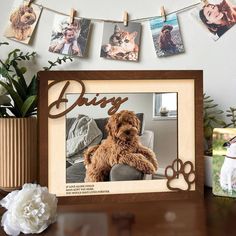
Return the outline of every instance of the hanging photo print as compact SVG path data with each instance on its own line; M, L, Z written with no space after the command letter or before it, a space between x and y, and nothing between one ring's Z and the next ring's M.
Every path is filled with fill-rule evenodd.
M91 20L85 19L77 19L75 18L71 24L70 21L70 17L68 17L61 15L56 15L54 21L54 23L51 37L51 41L49 49L50 52L62 54L72 56L84 57L85 55L87 42L88 40L89 32L90 28Z
M232 197L236 197L236 128L215 128L213 135L213 192L215 195Z
M195 19L197 19L200 23L206 27L214 40L217 40L226 32L236 23L236 5L235 1L223 0L211 0L206 4L199 4L191 13Z
M10 14L9 19L4 35L6 37L13 40L18 41L25 44L29 44L29 42L36 26L40 16L42 8L34 4L32 4L28 5L28 3L21 0L15 0L13 6L13 8Z
M165 22L164 23L163 18L159 17L150 20L150 26L151 28L153 41L156 53L158 57L169 56L177 54L182 53L184 52L184 48L182 40L178 22L177 15L175 14L170 14L172 15L168 15Z
M123 23L109 23L105 22L104 25L103 37L100 56L105 58L117 60L138 61L139 52L139 48L141 32L141 24L139 23L129 23L127 27L126 25L125 27Z

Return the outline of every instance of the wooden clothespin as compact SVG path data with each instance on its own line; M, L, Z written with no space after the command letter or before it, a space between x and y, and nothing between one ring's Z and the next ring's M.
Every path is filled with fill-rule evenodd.
M166 15L165 11L164 6L161 6L161 16L162 16L164 23L166 20Z
M30 7L30 6L33 2L35 0L29 0L27 4L28 7Z
M201 0L205 6L209 4L207 0Z
M123 15L123 18L124 26L128 26L128 14L126 10Z
M76 10L72 8L70 14L70 24L73 24L75 15L76 14Z

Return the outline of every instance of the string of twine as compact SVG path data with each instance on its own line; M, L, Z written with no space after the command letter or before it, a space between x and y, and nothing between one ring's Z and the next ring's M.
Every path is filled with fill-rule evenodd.
M167 16L176 13L183 12L191 9L195 7L200 4L203 0L200 1L200 2L193 4L190 5L179 9L171 12L169 12L165 15ZM104 22L117 23L121 23L124 21L119 21L106 19L96 18L78 17L75 18L84 18L90 20L94 22ZM37 3L32 3L35 5L45 10L56 13L57 14L65 15L66 16L70 16L70 15L63 12L58 11L54 9L47 7ZM128 20L128 22L142 22L154 19L155 18L160 18L163 16L157 15L156 16L152 16L140 18L132 19L133 20Z

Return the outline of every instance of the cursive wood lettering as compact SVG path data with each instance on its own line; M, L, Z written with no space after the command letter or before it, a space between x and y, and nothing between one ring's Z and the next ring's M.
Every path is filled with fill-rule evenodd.
M52 108L59 109L62 103L63 104L68 103L68 99L65 98L65 95L68 88L70 84L70 81L67 81L59 95L58 99L50 104L48 107L48 114L49 118L55 119L61 117L65 115L72 110L77 106L81 107L82 106L98 106L98 104L101 108L105 108L105 107L110 104L111 106L108 111L108 115L112 115L113 114L120 108L121 104L122 104L128 100L128 97L123 98L119 97L106 98L108 97L99 98L100 94L98 92L95 96L95 97L90 100L89 99L85 97L85 87L84 83L80 80L73 80L80 84L81 89L79 97L77 99L72 105L61 112L55 114L51 113ZM49 89L59 82L63 82L61 81L54 81L53 83L49 84ZM54 109L54 113L55 113L55 109Z

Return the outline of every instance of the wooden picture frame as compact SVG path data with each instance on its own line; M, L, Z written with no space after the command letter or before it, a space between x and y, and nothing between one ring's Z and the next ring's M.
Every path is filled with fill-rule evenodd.
M43 71L38 73L39 83L39 183L43 186L47 186L50 192L57 194L60 203L67 204L95 202L142 201L182 199L191 199L203 197L203 84L203 71L186 71L181 71ZM73 93L85 96L90 93L94 93L98 100L99 93L110 93L114 94L131 93L156 93L158 92L176 92L178 96L177 145L177 159L170 163L165 170L165 179L159 180L148 180L88 183L66 183L65 176L66 155L65 144L66 136L65 132L66 113L79 104L81 110L85 104L83 98L77 101L75 106L66 107L67 100L65 94ZM90 100L90 105L89 109L93 109L95 102ZM118 110L122 110L121 104Z

